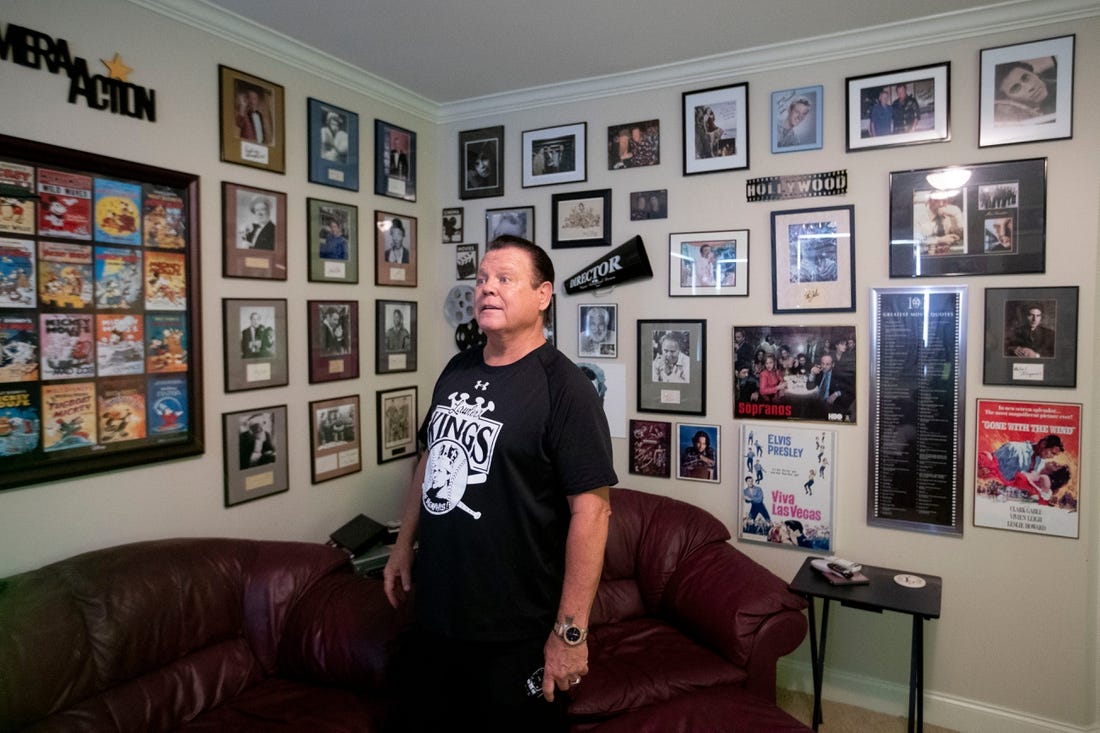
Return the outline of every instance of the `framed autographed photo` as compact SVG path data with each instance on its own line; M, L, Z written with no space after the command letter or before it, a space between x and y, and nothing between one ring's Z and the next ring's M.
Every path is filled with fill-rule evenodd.
M678 454L677 469L677 478L691 480L720 483L720 427L716 425L703 425L679 423L676 425Z
M223 252L223 277L287 280L287 194L226 182L222 182Z
M890 173L890 277L935 277L947 275L982 275L1040 273L1045 272L1046 158L1041 158Z
M357 394L332 399L309 402L311 461L311 482L315 484L346 475L362 471L360 398Z
M1075 35L1069 35L1034 42L983 49L981 53L979 147L1069 138L1072 137L1074 55Z
M533 206L507 208L487 209L485 216L485 240L486 246L499 236L504 235L512 235L524 238L530 241L534 241L535 225L535 210Z
M849 152L876 148L932 142L942 142L950 139L949 118L949 92L950 62L940 64L847 78L847 148Z
M608 160L608 170L616 170L657 165L660 163L660 122L657 118L649 120L610 126L607 130Z
M628 471L632 474L662 478L670 478L672 454L671 447L671 422L630 419L629 424L629 442Z
M578 356L589 358L618 358L618 304L582 304L578 306L578 321L580 325L578 332Z
M265 80L219 64L220 112L220 160L279 173L285 173L286 134L285 123L284 88Z
M406 287L417 287L417 217L405 216L383 211L375 211L375 239L376 269L375 284Z
M359 230L357 206L311 198L307 198L307 239L309 250L309 281L354 284L359 282Z
M748 248L749 230L726 230L721 231L669 234L669 295L673 297L682 296L748 296L748 271L749 261Z
M1009 288L987 288L985 292L985 337L983 383L989 385L1076 387L1078 323L1078 286L1065 287Z
M441 224L442 240L443 244L458 243L463 242L464 236L464 211L463 207L449 207L442 210Z
M523 188L566 183L587 181L586 158L586 140L587 124L583 122L522 132L522 184Z
M504 196L503 166L504 162L504 126L497 126L459 132L459 198L463 200Z
M287 299L222 299L223 311L225 392L234 392L280 386L285 386L288 382Z
M222 414L225 487L225 506L229 507L288 491L289 487L287 427L287 405L278 405Z
M748 82L732 85L682 93L684 176L749 168Z
M703 415L706 410L706 320L638 320L637 326L638 412L659 412Z
M773 312L842 312L855 310L855 263L854 206L842 206L772 212L772 264Z
M375 194L412 202L416 202L417 161L416 132L375 119Z
M823 85L775 91L771 94L771 153L782 153L816 149L821 149L823 145Z
M611 239L611 189L552 194L552 248L562 248L596 246L609 246Z
M375 371L379 374L413 371L417 370L417 303L413 301L376 300L376 358Z
M358 378L360 374L358 301L334 301L308 300L307 306L309 349L309 383L315 383Z
M355 113L310 97L307 101L309 165L309 182L355 191L359 191L359 115Z
M377 392L378 460L379 464L402 458L416 457L417 401L417 387L409 387Z

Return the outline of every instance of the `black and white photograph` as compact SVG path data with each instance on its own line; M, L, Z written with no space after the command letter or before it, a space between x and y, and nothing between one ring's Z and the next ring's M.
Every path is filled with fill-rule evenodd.
M358 301L336 301L308 300L307 305L309 348L309 382L314 383L357 378L359 374L359 330Z
M1070 35L1033 42L985 49L981 52L981 87L979 147L983 147L1068 138L1072 138L1074 54L1075 36Z
M446 244L463 242L464 236L464 211L463 207L449 207L443 209L441 220L442 242Z
M360 400L358 394L343 397L310 402L311 480L315 484L362 470L360 408Z
M287 198L285 193L251 187L229 182L222 182L223 251L223 277L280 280L287 280L287 243L286 220Z
M632 192L629 194L630 208L630 221L637 221L655 219L668 219L668 194L667 189L658 189Z
M772 212L773 278L773 312L852 311L856 310L855 293L855 262L854 207L850 205Z
M417 387L412 386L377 392L377 447L379 464L394 460L416 456L416 435L418 414L417 407Z
M526 131L522 132L522 184L524 188L565 183L587 181L586 153L587 147L587 122L571 124Z
M222 414L225 481L225 506L230 507L253 500L284 492L289 489L287 446L287 410L285 405L258 408Z
M376 373L381 374L396 372L415 371L417 367L417 303L412 301L376 300Z
M663 412L700 415L706 413L706 321L702 319L683 319L679 320L637 320L638 412Z
M1062 287L1010 288L988 288L985 292L985 335L984 384L1021 386L1076 387L1077 342L1078 338L1078 286Z
M501 235L511 235L534 241L535 235L535 210L533 206L488 209L485 215L486 231L485 240L486 246Z
M578 355L582 357L603 358L617 358L618 330L618 304L582 304L578 306L579 337L578 342Z
M504 196L504 178L503 174L504 154L504 126L490 127L459 132L459 198L463 200Z
M286 334L287 330L286 311L287 299L223 299L225 378L226 391L231 392L287 385L288 378Z
M478 244L460 244L456 246L455 256L456 266L456 280L472 280L476 278L476 273L479 265Z

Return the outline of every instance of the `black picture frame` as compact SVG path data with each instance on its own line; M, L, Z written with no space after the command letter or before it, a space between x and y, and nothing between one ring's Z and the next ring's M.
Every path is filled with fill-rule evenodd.
M418 304L414 301L392 300L375 300L376 320L375 373L380 374L417 371Z
M1055 387L1076 387L1079 286L1008 288L987 288L985 292L985 311L983 384L994 385Z
M375 119L375 194L412 202L417 201L417 132Z
M360 370L359 302L355 300L307 300L309 383L316 383L359 378Z
M601 189L552 194L551 235L552 249L596 246L609 246L611 242L611 189Z
M522 131L522 188L550 185L587 181L587 122L580 122L532 130Z
M745 169L749 169L749 83L734 84L682 93L683 168L683 176Z
M224 482L224 505L226 508L289 491L287 425L287 405L279 405L222 413Z
M774 313L811 312L850 312L856 310L855 234L854 205L775 211L771 214L772 257L772 297Z
M289 382L287 330L287 299L252 299L222 298L222 318L224 334L224 375L226 393L285 386Z
M307 101L308 145L309 154L308 177L309 182L352 191L359 191L359 114L314 98L308 97Z
M926 143L950 141L950 61L933 64L846 78L846 108L847 112L846 137L848 152ZM890 131L880 131L876 105L886 101L891 109L883 111L882 117L889 121Z
M503 196L505 192L504 179L505 150L504 145L504 125L459 131L458 150L459 157L458 176L459 199L465 200Z
M1075 50L1075 34L1030 42L983 49L980 55L979 147L985 147L1072 138ZM1027 74L1020 93L1012 94L1013 81L1019 81L1019 74ZM1042 84L1041 93L1037 85Z
M1029 159L896 172L890 173L890 278L903 278L1040 273L1045 272L1046 197L1046 158ZM934 224L933 211L943 219L941 225Z
M706 413L706 319L676 319L654 320L637 320L637 408L639 412L669 413L702 415ZM666 360L661 348L664 340L676 346L676 355Z
M732 230L674 233L669 234L669 270L668 291L669 297L749 296L749 230Z
M324 282L350 284L358 284L361 258L360 232L358 206L307 197L307 224L306 239L308 250L308 281L313 282Z
M485 215L485 245L489 244L497 237L503 235L516 235L534 242L535 236L535 206L530 206L487 209Z
M418 391L416 385L388 390L377 391L376 409L377 421L377 459L379 464L405 458L414 458L417 454L417 440L416 436L418 413L417 399Z
M311 484L316 484L362 471L362 436L360 398L358 394L329 399L310 401L309 406Z

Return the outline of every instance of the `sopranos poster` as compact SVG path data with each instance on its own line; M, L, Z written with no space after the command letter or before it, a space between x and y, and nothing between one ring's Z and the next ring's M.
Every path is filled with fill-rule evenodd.
M825 552L833 551L833 509L835 478L835 432L827 430L744 423L741 429L736 477L739 509L739 538L747 541L764 542Z
M1032 533L1074 538L1079 536L1079 507L1081 486L1080 449L1081 404L1017 402L977 400L977 450L974 513L974 525Z
M857 415L855 331L853 326L782 327L772 326L734 326L734 416L738 418L780 420L810 420L831 422L854 423Z

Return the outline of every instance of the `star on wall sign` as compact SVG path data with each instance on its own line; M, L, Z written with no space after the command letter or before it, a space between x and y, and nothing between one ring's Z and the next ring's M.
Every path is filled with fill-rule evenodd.
M120 55L117 51L109 62L100 58L101 61L108 70L109 78L124 82L128 82L128 74L134 70L125 65L122 60Z

